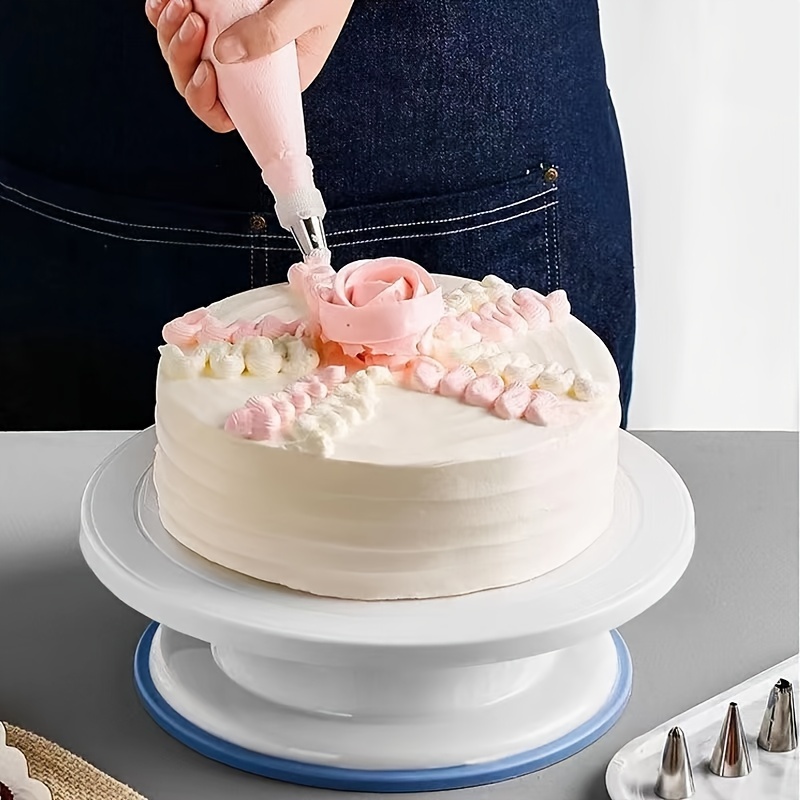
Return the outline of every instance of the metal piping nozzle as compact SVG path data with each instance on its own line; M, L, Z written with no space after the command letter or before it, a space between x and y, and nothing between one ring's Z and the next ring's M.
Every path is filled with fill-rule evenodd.
M679 727L674 727L668 732L662 755L660 771L655 786L655 794L664 800L687 800L694 795L695 790L691 765L684 733Z
M305 218L298 218L295 223L291 226L290 230L300 250L305 257L310 256L313 251L327 249L326 238L321 217L316 216Z
M728 708L717 743L714 748L709 764L711 772L721 777L730 778L742 777L748 775L751 771L751 765L748 747L737 703L731 702Z
M758 737L758 747L769 752L788 752L797 748L797 722L794 702L792 682L781 678L771 690Z

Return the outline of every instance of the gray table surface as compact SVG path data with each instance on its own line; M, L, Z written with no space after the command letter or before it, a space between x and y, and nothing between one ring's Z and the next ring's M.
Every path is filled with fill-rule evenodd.
M121 603L97 581L82 560L78 546L79 499L84 485L96 465L127 433L0 433L0 718L54 740L154 800L209 800L216 798L332 798L341 794L276 783L234 771L197 755L163 733L139 705L131 679L132 654L147 620ZM492 786L459 791L464 800L534 798L538 800L595 800L607 797L603 779L607 763L622 745L671 717L794 654L798 649L798 435L790 433L650 433L640 437L670 461L686 481L696 506L697 545L689 570L666 598L621 629L634 660L634 692L623 718L605 737L567 761L527 777Z

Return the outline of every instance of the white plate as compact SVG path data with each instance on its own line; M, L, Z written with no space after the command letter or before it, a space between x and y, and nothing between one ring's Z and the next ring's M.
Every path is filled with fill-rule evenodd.
M797 750L789 753L768 753L758 749L756 741L771 688L781 677L793 682L796 692L798 688L798 657L794 656L770 669L666 722L623 747L611 761L606 774L607 787L612 800L659 800L654 789L667 731L678 725L685 733L695 784L695 800L799 800L798 786L800 757ZM738 704L748 744L752 770L748 776L741 778L721 778L709 772L707 765L730 702Z

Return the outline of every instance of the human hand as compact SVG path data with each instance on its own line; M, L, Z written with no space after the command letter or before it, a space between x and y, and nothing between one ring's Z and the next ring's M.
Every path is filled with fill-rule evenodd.
M146 17L156 29L161 52L168 65L176 88L186 101L193 113L214 131L222 133L234 130L234 125L218 98L216 74L213 65L201 56L207 32L205 20L193 9L191 0L146 0Z
M251 60L270 54L296 39L301 86L304 91L321 71L348 17L353 0L271 0L260 11L237 22L221 33L214 44L214 55L222 63L237 63ZM146 0L146 15L156 29L162 54L167 62L176 87L194 113L214 131L227 132L235 128L218 97L216 74L212 63L201 58L207 31L205 21L193 8L191 0Z

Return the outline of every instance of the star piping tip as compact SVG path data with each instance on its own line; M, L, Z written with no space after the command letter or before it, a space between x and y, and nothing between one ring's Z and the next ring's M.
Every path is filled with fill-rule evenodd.
M667 735L662 755L661 765L655 787L655 794L663 800L687 800L693 796L695 791L692 769L685 737L681 728L673 727Z
M780 679L771 689L757 741L760 749L769 752L790 752L797 748L797 722L792 683L785 679Z

